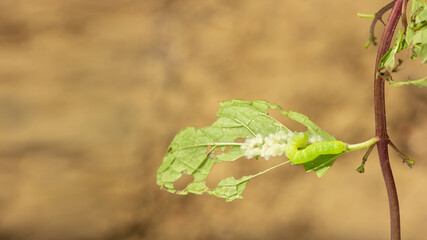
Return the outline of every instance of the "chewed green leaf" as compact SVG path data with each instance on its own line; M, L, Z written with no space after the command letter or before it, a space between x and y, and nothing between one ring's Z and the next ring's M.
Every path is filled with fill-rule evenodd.
M211 126L198 129L190 127L180 131L173 140L157 172L157 184L169 192L184 195L189 193L198 194L208 193L223 198L229 201L242 198L242 193L250 179L263 174L290 161L283 162L276 166L253 175L245 176L240 179L230 177L223 180L213 189L209 189L204 180L206 179L214 164L226 161L233 161L244 156L248 159L262 157L267 160L272 157L287 155L293 164L302 164L309 171L313 171L320 177L328 170L338 156L347 151L347 144L339 141L321 129L304 115L293 111L287 112L278 106L262 101L232 100L221 102L217 120ZM279 109L283 115L302 124L307 127L307 131L303 133L293 132L267 114L269 109ZM194 180L183 189L179 190L174 188L174 183L184 175L188 174L193 176ZM298 140L299 133L304 137L304 141Z
M427 77L425 77L425 78L413 80L403 81L398 82L391 80L389 80L390 85L398 87L398 86L411 85L417 86L420 87L427 87Z
M260 135L267 136L271 133L275 133L279 131L291 132L279 122L269 116L267 112L271 106L268 102L262 101L254 101L250 102L241 100L232 100L220 103L220 109L218 113L219 119L209 127L198 129L190 127L179 132L175 137L169 147L169 149L157 173L157 183L168 191L179 194L186 194L194 189L192 186L181 191L177 191L173 186L174 182L181 178L184 173L191 174L194 178L194 183L200 183L207 177L214 164L223 161L233 161L243 156L244 152L241 148L242 143L236 142L237 138L245 138Z

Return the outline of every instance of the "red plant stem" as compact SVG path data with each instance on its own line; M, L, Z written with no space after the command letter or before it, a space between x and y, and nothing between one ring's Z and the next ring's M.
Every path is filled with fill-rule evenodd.
M396 0L392 9L381 38L377 54L375 69L374 92L375 125L376 135L379 139L377 146L380 164L387 191L390 211L391 237L392 240L401 240L400 223L400 218L398 198L397 192L389 160L388 149L389 138L387 132L384 87L385 79L378 74L378 66L381 59L389 49L395 30L402 12L402 7L405 0Z

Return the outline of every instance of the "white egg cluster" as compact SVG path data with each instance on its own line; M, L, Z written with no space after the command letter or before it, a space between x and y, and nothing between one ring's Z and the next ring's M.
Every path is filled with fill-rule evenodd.
M257 134L256 136L251 138L247 138L241 147L244 152L244 154L248 159L260 156L267 160L272 157L279 156L284 154L286 149L286 145L289 139L296 135L292 133L287 133L281 130L273 134L269 134L265 139L261 134Z

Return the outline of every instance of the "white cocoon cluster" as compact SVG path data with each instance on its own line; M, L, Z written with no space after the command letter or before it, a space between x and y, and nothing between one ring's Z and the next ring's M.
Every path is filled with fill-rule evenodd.
M255 157L261 156L267 160L272 157L279 156L284 154L286 149L286 145L289 139L296 135L292 133L287 133L281 130L264 138L261 134L257 134L256 136L251 138L247 138L241 147L242 150L244 150L244 155L249 159Z

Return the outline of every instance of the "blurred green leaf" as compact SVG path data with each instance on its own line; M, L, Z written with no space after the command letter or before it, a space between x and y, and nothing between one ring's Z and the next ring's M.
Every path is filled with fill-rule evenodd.
M406 38L407 45L412 47L413 54L413 58L420 58L424 64L427 62L427 0L413 0L411 10L411 20L408 25L407 29Z
M388 76L397 66L395 59L397 53L405 49L410 48L412 52L411 59L420 58L423 64L427 62L427 4L426 0L413 0L411 8L411 16L408 22L408 25L406 29L402 29L397 33L395 43L382 58L379 63L379 71L386 71ZM390 76L386 78L392 86L415 85L421 87L425 87L425 78L405 81L393 81Z
M420 87L427 87L427 77L425 77L425 78L413 80L403 81L398 82L391 80L389 80L389 81L392 86L396 86L396 87L400 86L409 85L414 85Z

